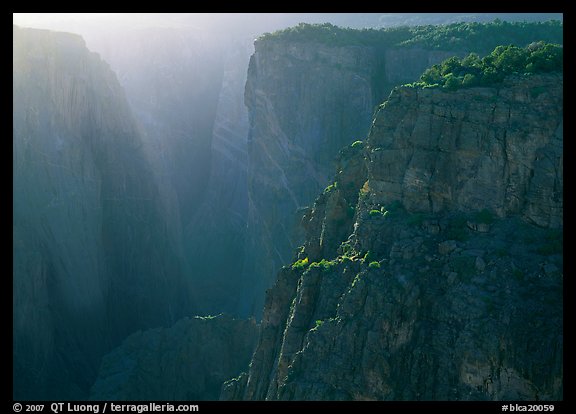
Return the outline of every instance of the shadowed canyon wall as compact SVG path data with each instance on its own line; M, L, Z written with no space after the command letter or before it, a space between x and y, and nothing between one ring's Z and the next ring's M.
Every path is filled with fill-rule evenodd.
M95 376L101 354L136 329L170 324L193 310L190 304L191 291L182 274L175 241L170 235L151 168L142 150L142 141L121 88L109 67L96 55L87 50L82 39L76 35L13 27L13 157L14 365L19 374L14 379L14 398L83 398Z
M225 384L221 399L278 400L556 400L563 399L563 218L563 82L561 74L509 77L502 85L446 92L438 89L396 88L377 113L366 141L341 150L332 187L322 193L302 219L308 234L295 264L282 267L274 286L267 293L260 338L248 372Z

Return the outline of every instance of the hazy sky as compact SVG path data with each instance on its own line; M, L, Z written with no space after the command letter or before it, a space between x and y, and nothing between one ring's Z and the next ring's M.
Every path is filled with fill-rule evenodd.
M13 23L22 26L70 31L104 24L121 25L132 27L162 26L179 27L193 27L201 29L217 28L231 30L240 30L245 32L252 26L256 31L265 30L273 30L279 26L284 27L303 22L317 23L326 22L353 27L375 27L392 26L402 24L430 24L449 23L459 21L490 21L496 18L504 20L524 20L531 21L536 20L563 19L562 13L13 13Z

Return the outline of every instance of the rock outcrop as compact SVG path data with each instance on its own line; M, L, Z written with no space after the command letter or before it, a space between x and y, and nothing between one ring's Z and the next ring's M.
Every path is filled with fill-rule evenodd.
M254 320L237 320L220 314L219 316L184 318L169 328L158 328L133 334L126 338L121 345L103 357L98 377L91 389L90 400L133 401L139 400L180 401L217 400L224 381L239 374L248 365L255 347L259 327Z
M143 143L122 90L113 72L96 54L90 53L79 35L20 28L13 28L13 293L14 399L83 399L95 378L100 357L127 335L135 330L168 325L194 310L190 303L191 292L182 274L175 241L168 230L166 214L160 202L152 171L142 149Z
M245 97L249 113L250 128L248 142L248 188L249 196L246 243L245 266L242 279L258 310L263 302L262 292L273 283L272 277L282 265L290 260L295 250L304 241L304 235L296 226L305 208L311 205L316 194L329 185L337 152L341 148L365 137L370 127L376 108L396 85L416 81L425 69L451 56L464 56L471 52L484 53L506 40L505 29L495 29L493 37L480 42L465 38L452 39L460 46L442 51L442 45L425 45L414 42L411 46L399 45L401 38L393 36L418 37L407 33L395 35L390 31L390 39L384 36L377 42L357 33L349 33L347 38L335 28L301 30L308 35L292 35L290 31L262 37L255 42L255 52L250 61Z
M318 192L328 184L334 167L333 161L339 149L366 135L376 106L399 81L407 82L417 78L399 67L409 66L419 73L432 63L437 63L447 56L441 52L418 51L408 55L403 51L391 51L383 56L377 48L358 46L334 46L313 42L305 43L262 40L255 43L255 52L250 62L246 87L246 103L249 112L250 128L248 143L248 184L249 198L246 266L244 276L246 286L259 286L252 293L255 309L261 309L263 299L261 293L272 283L271 276L292 257L294 250L302 241L303 235L297 231L295 216L299 210L310 205ZM388 58L396 64L387 69Z
M563 200L563 97L561 73L508 78L503 85L447 92L438 89L396 88L378 110L366 141L341 150L333 185L326 189L302 218L307 238L292 264L279 271L275 285L267 292L260 337L249 371L224 385L221 399L279 400L558 400L563 398L563 222L562 218Z

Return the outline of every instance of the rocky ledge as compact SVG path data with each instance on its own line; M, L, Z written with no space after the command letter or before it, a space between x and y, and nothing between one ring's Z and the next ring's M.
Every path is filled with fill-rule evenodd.
M437 89L397 88L379 109L366 142L357 142L341 151L335 179L302 218L308 237L291 265L283 267L274 286L267 293L260 338L248 372L224 384L220 399L286 400L560 400L563 394L563 228L562 75L551 74L509 79L501 86L448 92Z

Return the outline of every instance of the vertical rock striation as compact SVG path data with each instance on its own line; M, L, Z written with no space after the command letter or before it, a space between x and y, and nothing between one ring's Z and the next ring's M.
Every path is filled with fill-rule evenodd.
M292 257L295 248L301 244L304 235L297 230L298 218L320 190L328 185L334 166L334 161L339 149L365 136L370 125L375 108L387 95L394 85L415 80L430 64L439 62L451 54L447 52L418 49L388 49L379 47L356 45L329 45L312 41L302 42L263 39L255 42L255 52L250 61L245 98L249 113L250 127L248 141L248 190L249 194L246 266L244 270L244 283L251 289L250 296L256 310L262 307L261 292L271 284L271 276Z
M84 398L96 375L99 358L122 338L137 329L169 324L192 310L189 301L190 292L182 276L173 238L169 233L150 166L142 151L142 141L121 88L109 67L95 54L88 52L81 37L69 34L15 27L13 31L13 194L14 399L65 399Z
M300 260L280 271L275 285L267 292L260 338L248 372L225 384L222 399L277 400L559 400L563 398L563 217L563 133L563 82L561 73L508 78L502 85L446 92L438 89L396 88L377 112L366 142L345 148L340 154L333 186L323 192L302 219L307 232L304 248L295 257Z
M430 27L410 28L383 31L342 29L327 24L316 26L301 25L273 34L265 34L255 41L255 52L250 61L245 98L249 113L250 128L248 142L248 189L249 195L245 265L242 278L256 308L260 310L263 299L261 292L272 284L272 277L283 264L289 261L295 250L304 241L304 235L296 226L318 192L330 185L335 156L340 148L364 137L369 129L376 108L396 85L416 81L425 69L451 56L464 56L474 52L484 55L500 44L517 43L521 46L541 40L562 44L561 25L514 25L496 23L484 26L472 24L458 29L453 25L439 27L430 31Z

